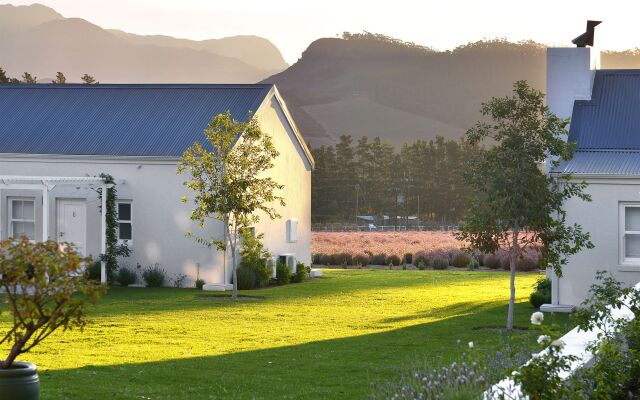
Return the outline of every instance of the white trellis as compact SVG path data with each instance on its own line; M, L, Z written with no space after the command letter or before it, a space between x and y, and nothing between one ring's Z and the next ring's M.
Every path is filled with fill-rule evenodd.
M80 177L58 176L30 176L8 175L0 175L0 189L34 190L38 190L42 192L43 211L42 220L43 241L49 239L49 193L55 186L76 186L97 189L101 189L102 197L101 230L101 253L105 255L106 249L106 202L108 190L114 185L105 183L104 179L97 177ZM101 261L101 282L105 283L107 280L105 261Z

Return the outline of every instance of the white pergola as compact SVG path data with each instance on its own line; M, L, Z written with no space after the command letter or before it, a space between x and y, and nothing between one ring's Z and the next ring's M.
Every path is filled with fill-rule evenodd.
M101 254L105 254L106 250L106 207L107 191L114 185L105 183L103 179L99 177L73 177L51 176L30 176L8 175L0 175L0 189L37 190L42 191L43 201L43 214L42 218L43 240L48 240L49 236L49 193L55 186L77 186L102 190L101 237ZM101 282L106 283L107 279L105 262L101 260Z

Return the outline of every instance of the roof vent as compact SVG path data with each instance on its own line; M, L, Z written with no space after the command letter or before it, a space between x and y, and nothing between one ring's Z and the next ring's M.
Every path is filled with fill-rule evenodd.
M571 41L578 47L594 46L594 35L595 27L599 25L603 21L598 21L588 20L587 25L586 32L585 32Z

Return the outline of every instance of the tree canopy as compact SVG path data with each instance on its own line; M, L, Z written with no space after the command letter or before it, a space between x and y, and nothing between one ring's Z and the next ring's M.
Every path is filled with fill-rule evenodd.
M223 237L207 238L195 237L198 242L225 251L229 248L233 263L233 296L237 297L237 262L236 258L241 232L260 220L259 212L271 219L279 217L275 205L285 206L283 198L276 193L284 188L265 172L273 167L275 158L279 155L270 136L261 130L256 119L252 118L245 122L234 120L228 112L215 116L204 131L206 146L198 141L184 152L178 167L178 173L188 172L188 179L184 184L194 192L191 219L204 228L207 219L212 218L223 222L225 229ZM184 196L182 202L187 202L188 198Z
M511 275L511 292L507 328L512 330L515 295L514 281L516 262L529 251L541 251L543 264L551 268L560 276L569 256L586 247L592 247L589 237L578 224L567 224L563 204L568 198L576 197L589 201L589 197L584 191L586 184L573 182L570 176L555 176L546 173L542 167L547 160L552 168L562 160L569 160L572 156L574 145L567 142L566 127L569 121L557 118L544 103L544 96L540 91L530 88L524 80L514 83L513 95L501 98L493 98L481 107L481 114L488 118L489 122L479 122L466 133L468 143L475 144L490 138L495 144L472 159L464 176L465 182L472 192L464 218L459 238L470 243L472 247L484 252L494 253L500 249L506 249L509 255Z

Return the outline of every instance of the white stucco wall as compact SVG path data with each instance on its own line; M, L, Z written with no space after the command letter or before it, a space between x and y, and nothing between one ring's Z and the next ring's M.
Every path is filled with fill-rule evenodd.
M592 202L584 202L575 198L568 201L565 207L567 213L568 223L579 223L583 229L591 234L591 240L595 247L590 250L584 250L572 257L568 265L563 268L563 277L557 280L557 299L559 304L578 306L588 295L589 288L594 282L594 278L597 271L604 270L614 275L616 279L630 286L640 281L640 264L623 264L621 259L620 246L620 203L640 203L640 179L587 179L589 185L586 190L592 197Z
M272 221L262 215L260 223L255 226L258 233L265 233L264 241L265 245L273 255L286 254L296 254L296 259L308 265L311 263L311 167L302 148L296 139L295 135L275 97L261 107L256 115L260 124L262 131L271 133L274 144L280 153L279 157L275 160L271 175L278 183L284 185L284 189L279 193L285 200L286 206L274 205L281 216L280 220ZM294 244L286 241L286 223L287 219L298 219L298 239Z
M581 48L547 48L547 103L551 111L561 118L571 118L575 100L587 100L591 99L595 70L599 69L600 63L600 54L598 50L590 47Z
M199 276L208 283L230 283L230 257L227 257L227 272L223 270L224 254L195 243L194 239L185 237L185 232L190 230L203 237L222 237L222 224L212 219L204 232L189 220L190 205L181 203L181 196L192 194L183 186L184 176L176 176L177 160L123 159L96 157L45 157L0 155L0 175L65 176L96 176L103 172L112 175L116 181L119 200L132 200L133 229L132 256L123 260L123 265L145 267L157 263L168 272L168 279L182 273L188 276L187 285L193 285L199 267ZM273 254L294 253L299 260L310 264L311 167L304 153L276 100L273 96L255 113L264 131L271 134L280 153L272 172L273 179L286 186L282 193L288 206L279 208L282 219L271 221L263 218L256 230L265 234L264 243ZM98 194L91 189L59 186L50 191L50 207L49 238L57 238L56 209L56 198L75 198L86 199L87 215L87 255L98 256L100 252L100 220ZM36 227L37 239L42 240L42 197L39 191L22 191L3 189L0 193L0 238L8 236L7 196L27 196L36 198ZM298 242L286 243L286 221L289 217L298 219Z

